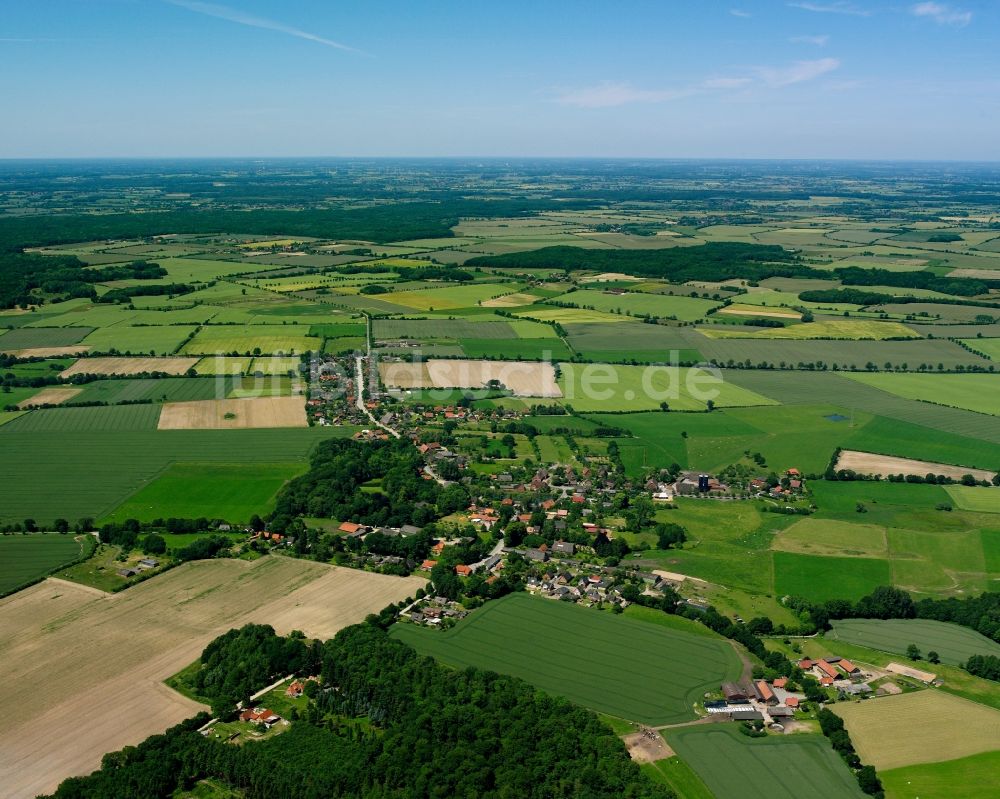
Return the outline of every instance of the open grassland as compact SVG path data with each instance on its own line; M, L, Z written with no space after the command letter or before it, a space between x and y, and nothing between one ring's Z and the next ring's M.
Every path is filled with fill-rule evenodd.
M806 518L779 532L772 543L772 550L804 554L850 556L874 558L887 557L888 549L885 529L878 526L823 519Z
M893 582L889 562L883 559L852 557L830 557L784 552L773 552L774 572L774 592L780 596L788 595L806 598L815 602L821 602L832 599L843 599L856 600L868 594L875 588Z
M0 428L0 483L5 486L4 500L0 505L0 521L5 523L34 518L45 525L60 517L73 521L83 517L99 518L112 510L174 462L222 463L251 462L264 464L304 461L314 444L327 438L352 435L354 427L326 427L262 430L188 430L158 431L154 429L124 431L104 430L80 431L17 431L13 424L43 413L71 413L73 409L31 413Z
M843 718L856 749L863 762L872 764L878 769L892 769L924 763L953 760L984 752L1000 750L1000 711L938 690L930 689L856 703L837 703L830 708Z
M1000 415L1000 374L953 374L843 373L846 377L900 397L959 408L985 414Z
M959 485L954 485L944 488L959 509L983 513L1000 513L1000 490L994 489L984 490L980 487L971 487Z
M621 411L645 411L660 408L662 402L666 402L671 410L705 410L710 400L716 407L774 405L775 401L725 381L717 373L701 368L686 368L659 365L635 366L604 364L578 364L562 363L560 382L565 403L582 412Z
M477 306L480 303L512 292L517 286L510 284L482 283L474 283L460 286L435 286L429 285L424 289L392 292L378 296L378 300L396 305L417 310L447 310Z
M182 349L182 353L195 355L238 354L246 355L255 354L273 354L296 355L312 350L317 351L321 349L322 339L308 335L307 328L297 333L293 326L281 325L254 325L244 326L232 325L204 326Z
M257 397L244 399L206 400L187 402L166 403L161 410L158 425L159 430L277 428L304 427L308 425L304 403L301 397Z
M0 595L10 592L57 569L67 563L85 555L94 547L94 538L87 536L51 533L0 535Z
M881 475L885 477L891 474L915 475L923 477L929 474L942 475L959 481L965 474L970 474L977 480L991 481L996 472L992 470L977 469L972 467L956 466L928 461L923 461L845 449L840 454L835 467L839 470L851 470L864 475Z
M864 795L851 772L822 735L802 734L751 739L738 733L735 725L708 725L667 731L664 736L670 746L700 777L716 799L863 799Z
M119 522L131 518L146 521L161 518L220 518L232 523L247 523L254 514L263 516L272 509L277 493L285 482L306 469L302 461L285 464L275 463L176 463L117 507L105 520Z
M157 372L175 375L183 375L197 363L198 358L180 357L164 358L142 357L95 357L80 359L61 373L61 377L66 378L79 374L106 375L136 375Z
M610 715L651 724L665 724L694 718L693 704L704 691L715 688L720 681L735 678L740 672L739 659L728 643L639 621L516 593L488 604L452 629L443 633L411 625L396 624L391 631L394 637L451 666L485 668L523 678L546 691Z
M775 328L763 328L759 331L721 327L699 328L699 332L712 338L792 339L802 340L811 339L883 340L890 339L906 339L921 338L918 333L898 322L857 320L827 320Z
M905 655L909 644L915 644L925 656L930 651L938 652L941 662L952 665L959 665L973 655L1000 655L1000 644L969 628L954 624L922 619L844 619L831 622L833 628L825 636L834 641L843 641L895 654ZM929 670L933 670L933 665L928 665Z
M992 751L950 761L929 763L881 771L879 777L883 784L887 799L992 799L996 796L997 776L1000 772L1000 751Z
M411 594L424 582L415 578L403 579L270 556L256 561L216 560L186 564L110 597L92 589L52 579L0 601L0 668L20 678L3 682L0 697L9 717L0 734L5 797L24 799L52 790L63 778L97 769L104 753L134 744L202 710L201 706L166 687L162 681L196 659L209 641L227 630L250 622L271 624L283 635L297 628L310 637L327 639L343 627ZM86 718L86 735L81 736L80 719ZM45 685L45 690L24 690L31 685Z
M966 345L972 349L982 353L992 361L1000 361L1000 339L992 338L990 339L969 339L961 341ZM0 346L4 343L0 340Z

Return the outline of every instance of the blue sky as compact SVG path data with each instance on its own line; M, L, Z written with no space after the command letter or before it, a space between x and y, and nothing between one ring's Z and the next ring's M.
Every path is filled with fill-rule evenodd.
M1000 2L881 2L864 0L603 2L548 0L490 2L430 0L228 0L218 3L189 0L4 0L0 5L0 86L5 112L0 129L0 157L385 155L850 158L1000 160Z

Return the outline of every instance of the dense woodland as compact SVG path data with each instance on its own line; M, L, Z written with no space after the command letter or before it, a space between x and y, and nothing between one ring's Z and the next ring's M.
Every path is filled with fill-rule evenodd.
M246 799L349 797L364 799L451 797L458 799L557 799L672 799L672 792L647 780L628 756L623 744L592 712L545 695L520 680L470 668L456 673L391 639L375 626L364 624L345 629L332 640L316 647L321 659L323 688L304 718L294 721L289 731L264 741L237 747L204 737L195 730L208 719L204 715L120 752L105 756L101 769L90 776L65 780L53 795L59 799L118 799L123 796L170 797L177 789L189 789L200 779L210 778L242 791ZM213 672L238 669L262 639L270 639L266 628L247 635L245 630L229 633L209 646ZM292 667L292 659L276 665Z
M329 518L370 525L395 526L410 524L421 526L467 505L468 495L460 485L442 489L435 481L422 479L423 460L419 452L408 439L363 443L336 439L320 443L313 453L309 472L289 482L280 492L270 526L271 531L285 532L297 517ZM374 480L381 481L377 490L363 491L360 486Z
M65 299L81 297L96 300L97 295L95 283L129 279L134 280L155 279L168 274L160 265L139 261L94 269L86 269L84 263L74 256L46 256L28 253L5 252L0 244L0 308L10 308L43 302L45 296ZM142 293L136 289L131 293Z
M577 270L584 268L601 272L616 272L645 277L666 279L674 282L697 281L721 281L737 278L757 281L770 277L788 277L811 275L813 271L798 261L798 256L778 245L765 245L734 242L710 242L701 246L643 250L603 250L564 246L547 247L532 251L474 258L467 261L466 266L477 266L533 269L546 268Z

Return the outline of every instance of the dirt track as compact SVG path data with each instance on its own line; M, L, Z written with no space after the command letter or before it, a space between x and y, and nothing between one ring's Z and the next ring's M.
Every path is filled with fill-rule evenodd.
M0 703L5 709L5 723L0 729L0 781L5 799L21 799L52 790L63 778L97 769L103 755L169 727L204 708L167 688L162 681L196 659L206 644L222 632L249 622L272 624L280 633L299 628L311 637L326 638L422 587L424 580L396 578L273 556L255 562L220 560L189 563L116 595L95 595L93 589L50 579L0 601L0 669L9 677L0 683Z

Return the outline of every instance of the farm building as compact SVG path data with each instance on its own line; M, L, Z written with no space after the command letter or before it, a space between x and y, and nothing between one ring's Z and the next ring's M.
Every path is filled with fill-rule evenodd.
M294 698L299 697L304 693L304 684L297 680L292 682L286 690L285 694L288 697Z
M349 537L358 537L362 536L366 533L368 528L363 525L350 522L344 522L338 527L338 531Z
M777 699L771 688L765 680L759 680L754 683L755 693L758 700L768 705L777 704Z
M733 682L727 682L721 685L722 692L728 702L745 702L748 698L748 692L741 686Z

